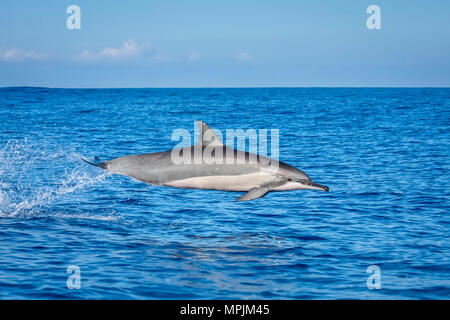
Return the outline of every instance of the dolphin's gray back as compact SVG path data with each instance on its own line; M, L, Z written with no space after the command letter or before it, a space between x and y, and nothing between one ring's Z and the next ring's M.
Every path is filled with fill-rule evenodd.
M222 149L222 162L218 164L212 162L204 151L201 163L185 163L175 164L172 158L172 151L125 156L121 157L105 162L106 168L109 172L130 176L138 180L153 184L164 184L172 181L207 176L227 176L240 175L259 172L270 165L277 170L279 175L292 180L311 180L305 173L298 169L285 163L250 153L225 147ZM180 150L182 154L187 152L192 154L193 159L195 150L189 146Z
M123 174L148 183L155 184L164 184L172 181L207 176L225 176L240 175L258 172L262 169L259 160L255 163L250 160L252 155L246 152L238 151L232 149L234 162L227 164L227 156L229 162L230 153L223 152L224 157L222 162L218 164L211 161L207 164L209 159L205 155L202 159L201 163L183 163L175 164L172 158L172 151L134 155L121 157L105 162L107 170L112 173ZM187 147L181 152L194 152L192 148Z

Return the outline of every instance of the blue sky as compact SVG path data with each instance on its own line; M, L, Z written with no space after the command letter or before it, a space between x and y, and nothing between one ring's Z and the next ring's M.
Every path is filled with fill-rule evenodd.
M450 1L438 0L431 1L325 0L308 1L298 0L183 1L179 0L126 1L102 0L44 0L40 1L2 0L0 4L0 86L97 87L226 87L299 86L450 86ZM69 30L66 26L66 8L73 3L81 8L81 30ZM366 25L366 9L373 3L381 8L381 30L369 30Z

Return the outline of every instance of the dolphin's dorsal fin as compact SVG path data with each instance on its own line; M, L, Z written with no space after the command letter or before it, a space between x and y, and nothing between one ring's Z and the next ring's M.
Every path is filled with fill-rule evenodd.
M207 146L223 146L223 143L220 137L207 125L203 122L203 121L199 120L197 121L199 128L199 132L200 132L198 145Z

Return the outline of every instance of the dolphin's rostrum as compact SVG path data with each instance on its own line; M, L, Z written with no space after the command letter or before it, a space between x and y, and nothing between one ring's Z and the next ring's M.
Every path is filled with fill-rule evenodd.
M241 201L247 201L262 197L270 191L279 191L305 189L328 191L328 187L314 183L305 173L298 169L285 163L243 151L232 149L223 144L218 136L203 121L198 121L200 132L199 142L193 146L154 153L125 156L99 163L92 163L82 159L90 164L101 168L111 173L125 175L150 184L181 188L222 190L227 191L246 191L244 195L236 200ZM184 155L193 156L185 158L192 161L183 162L177 161ZM196 158L199 154L201 159Z

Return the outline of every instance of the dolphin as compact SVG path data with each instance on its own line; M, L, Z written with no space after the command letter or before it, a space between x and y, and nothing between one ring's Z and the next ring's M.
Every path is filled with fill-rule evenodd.
M239 191L247 192L236 200L241 201L247 201L263 197L270 191L280 191L306 189L328 191L328 187L315 183L302 171L288 164L263 156L227 147L215 133L202 121L197 121L200 131L200 137L198 143L192 146L154 153L124 156L103 162L92 163L84 159L81 159L90 164L101 168L112 174L118 174L128 176L148 184L180 188L221 190L226 191ZM180 161L184 159L188 161Z

